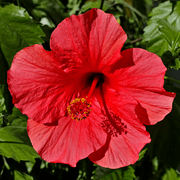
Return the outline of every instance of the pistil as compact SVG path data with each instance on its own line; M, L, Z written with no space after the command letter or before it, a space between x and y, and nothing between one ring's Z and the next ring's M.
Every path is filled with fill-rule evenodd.
M112 112L110 112L107 106L105 101L104 94L102 86L101 85L100 90L103 105L104 107L105 115L102 119L101 125L105 132L110 135L114 137L118 137L116 136L123 134L121 133L127 134L127 126L123 123L122 122L120 117L116 114Z
M95 76L93 81L91 87L87 96L88 99L90 99L92 95L99 80L99 77Z
M76 120L79 121L86 119L89 115L91 111L91 105L92 107L90 100L92 96L97 84L99 80L99 77L95 76L94 78L88 94L86 97L87 98L76 98L72 101L71 102L67 109L69 114L71 115L71 118Z

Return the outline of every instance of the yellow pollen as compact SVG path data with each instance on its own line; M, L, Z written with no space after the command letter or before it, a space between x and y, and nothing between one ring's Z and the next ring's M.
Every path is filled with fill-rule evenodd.
M89 115L91 110L90 107L91 109L91 102L88 102L86 98L76 98L72 101L71 102L67 109L69 114L71 115L71 118L76 120L79 121L86 119Z

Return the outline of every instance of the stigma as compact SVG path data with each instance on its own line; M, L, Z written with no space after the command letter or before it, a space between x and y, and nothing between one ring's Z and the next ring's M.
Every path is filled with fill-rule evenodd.
M76 98L72 101L71 102L67 109L69 114L71 115L71 118L76 120L79 121L86 119L89 115L91 111L91 103L90 101L89 103L87 98Z

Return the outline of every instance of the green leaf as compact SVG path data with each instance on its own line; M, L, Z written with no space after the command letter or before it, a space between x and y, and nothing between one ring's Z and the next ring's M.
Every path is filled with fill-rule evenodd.
M177 56L172 56L174 55L170 52L172 51L168 51L164 52L161 58L164 64L167 68L175 68L173 69L178 70L180 67L180 55L179 57Z
M169 16L172 10L172 5L170 1L166 1L168 2L161 3L158 7L154 8L150 14L150 19L147 24L148 24L144 29L144 35L143 42L146 42L146 49L160 56L162 56L164 52L169 51L171 51L173 55L176 54L176 50L180 47L180 33L179 29L175 26L172 25L174 21L170 21ZM174 11L178 8L175 8L172 14L174 13Z
M40 16L42 18L47 17L48 20L51 25L52 26L50 27L55 26L60 23L63 19L69 16L69 14L65 8L66 8L60 0L54 0L48 1L50 0L38 0L36 3L36 9L33 9L33 14L34 12L37 17L37 15Z
M180 95L178 92L174 101L173 106L172 112L165 117L165 119L153 126L148 126L147 129L150 133L152 139L150 144L148 144L148 151L152 159L157 156L159 162L163 162L166 166L166 167L170 167L177 168L178 165L180 161L180 155L179 151L180 147L180 101Z
M31 176L23 172L22 172L15 170L14 171L14 180L31 180L35 179Z
M9 125L11 126L7 126L0 129L0 154L8 158L12 158L17 161L28 161L35 162L35 158L39 158L39 156L35 151L32 146L28 136L27 133L27 127L26 129L27 123L27 116L23 115L18 109L14 107L13 109L13 113L7 117Z
M155 37L148 42L147 41L146 48L147 50L156 54L160 56L164 53L164 52L169 50L169 45L165 40L161 34L159 34L159 32L155 30L154 32L157 32L158 36ZM146 31L147 29L148 28L144 29ZM145 41L145 38L144 39Z
M156 35L160 35L158 33L158 26L157 28L158 25L156 21L150 19L148 22L147 26L144 28L144 32L143 37L144 35L143 40L143 42L148 41L149 41L154 38L158 36Z
M146 149L144 149L139 153L139 157L138 161L140 161L145 155L147 151L147 147Z
M122 180L120 179L127 180L132 180L136 177L134 173L134 169L130 166L124 168L116 169L111 169L105 168L98 166L95 171L95 175L93 177L94 180Z
M99 0L95 1L97 2L88 1L83 5L80 12L78 13L82 13L85 12L90 9L93 8L99 8L101 3L101 1Z
M14 107L13 110L12 114L7 117L9 125L11 126L7 126L0 129L0 154L4 156L9 158L13 158L14 160L19 161L23 160L24 161L28 161L35 162L35 158L39 158L39 155L36 153L31 144L29 138L27 134L27 127L26 129L27 123L27 116L22 114L18 109Z
M177 171L171 168L169 169L167 169L165 174L163 175L162 180L180 180L180 176L178 176L177 172L175 172Z
M160 32L162 33L163 37L169 45L169 51L170 49L173 55L174 53L176 48L177 49L179 46L180 48L180 31L171 25L167 20L163 19L164 20L161 20L158 22L161 27L159 29Z
M166 67L170 66L174 66L175 64L174 65L173 57L171 51L167 51L165 52L164 52L161 58L163 62Z
M41 37L45 36L43 32L37 23L36 24L28 14L24 8L21 8L12 4L11 4L4 7L0 7L0 15L1 19L0 24L0 43L2 51L10 67L13 58L14 56L17 52L25 47L35 44L40 44L44 42L42 38Z
M168 17L168 21L172 23L171 24L175 27L180 31L180 1L178 1L174 8L173 13L169 16Z
M91 0L89 0L85 2L83 6L82 6L80 11L79 14L80 14L89 10L93 8L100 8L101 2L101 0L95 0L97 1L93 0L95 1ZM105 11L112 6L112 3L109 1L104 1L103 7L102 10Z
M161 3L160 4L158 7L154 8L153 9L149 15L151 17L153 18L151 19L161 19L165 18L171 13L172 9L172 3L169 1L165 1L167 2Z
M116 1L121 3L121 1L123 5L131 10L131 12L133 12L140 16L142 18L146 18L146 16L145 16L139 11L128 3L124 1L120 0L118 0Z
M17 161L30 161L34 162L35 160L35 158L39 158L39 156L35 151L31 145L31 144L27 135L27 132L26 127L13 126L9 126L0 129L0 154L8 158L12 158Z
M147 10L148 6L152 6L150 4L152 3L151 1L150 3L149 5L147 1L148 0L137 0L135 1L131 0L132 4L132 6L142 13L142 14L146 15L147 14ZM128 2L127 0L126 2Z
M0 85L0 127L2 127L6 125L6 117L7 109L6 108L4 94L3 96L4 85Z
M10 113L8 114L12 113L13 104L12 103L12 98L8 89L7 81L4 85L0 85L1 91L3 94L3 95L5 102L4 102L6 107L7 113Z
M25 163L27 170L27 172L30 173L32 172L34 165L35 167L35 162L28 162L30 161L26 162Z
M79 9L79 7L81 3L81 1L75 0L69 0L68 5L67 5L69 9L71 9L69 13L69 15L76 14L76 13Z
M153 166L155 171L158 171L159 163L157 157L155 157L152 161Z
M0 84L0 114L4 111L6 111L5 101L2 90L2 86Z
M27 116L21 113L20 110L15 107L13 107L13 109L12 114L8 116L8 120L12 127L13 126L17 126L26 127L27 125L27 118L28 120Z
M180 58L176 58L175 61L175 68L176 70L180 69Z

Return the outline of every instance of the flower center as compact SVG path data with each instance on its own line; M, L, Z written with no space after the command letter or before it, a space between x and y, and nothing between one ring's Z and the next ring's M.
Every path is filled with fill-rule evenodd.
M78 121L86 119L89 115L91 110L90 108L91 106L91 102L88 103L87 99L83 98L75 98L70 104L67 109L68 109L68 113L70 114L72 119L76 119Z
M103 82L104 84L105 78L104 74L100 73L94 73L96 72L92 73L89 73L87 76L86 82L86 86L91 86L95 77L98 77L98 81L96 87L99 87Z
M99 80L99 77L97 76L95 76L92 82L92 84L89 91L88 96L87 94L86 98L76 98L72 101L71 102L67 109L69 114L71 115L71 118L76 120L79 121L86 119L89 115L91 111L91 104L90 99L94 91Z

